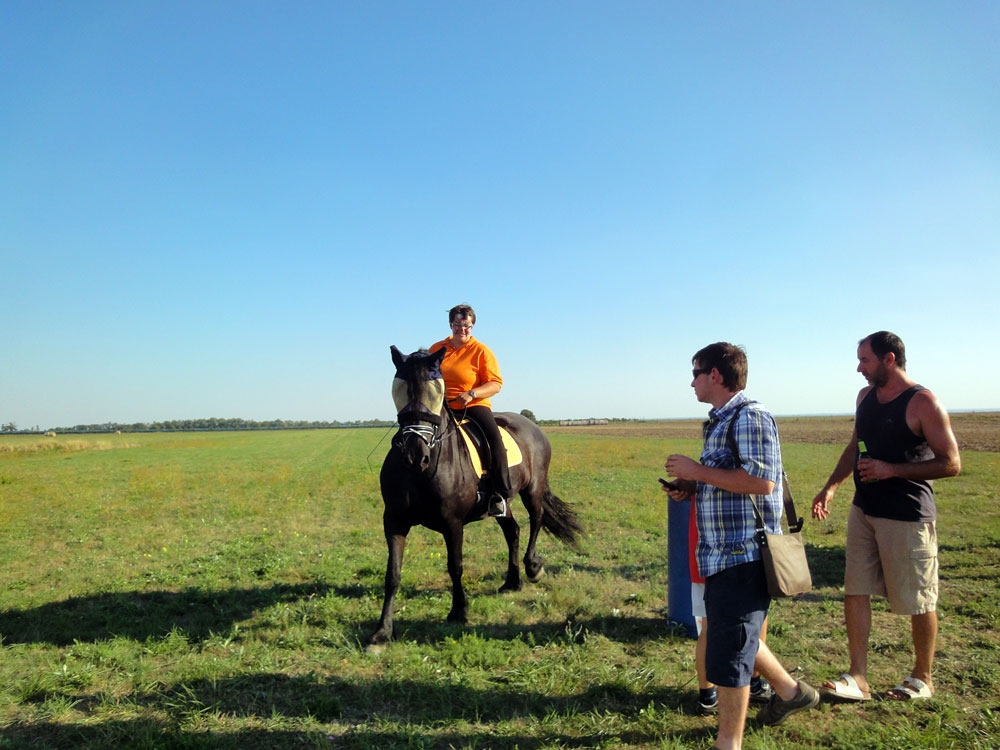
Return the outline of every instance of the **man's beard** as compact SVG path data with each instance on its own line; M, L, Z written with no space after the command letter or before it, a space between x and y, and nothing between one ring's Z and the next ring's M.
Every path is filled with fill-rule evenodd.
M887 371L884 365L880 363L872 375L870 379L871 384L875 387L878 388L884 387L888 381Z

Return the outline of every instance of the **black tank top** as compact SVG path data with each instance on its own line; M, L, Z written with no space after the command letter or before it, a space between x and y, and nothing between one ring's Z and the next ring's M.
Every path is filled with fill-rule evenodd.
M887 404L880 404L876 397L876 389L872 389L857 407L856 422L858 440L864 441L871 457L893 463L913 463L933 458L933 453L923 437L914 434L907 425L906 418L907 405L916 393L926 389L915 384ZM932 482L925 480L907 480L895 477L870 483L861 482L855 467L854 476L856 490L854 502L866 515L904 521L935 522L936 514Z

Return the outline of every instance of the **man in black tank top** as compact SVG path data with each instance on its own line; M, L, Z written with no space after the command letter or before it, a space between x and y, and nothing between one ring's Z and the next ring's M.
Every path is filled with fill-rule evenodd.
M880 403L878 389L870 388L857 407L855 424L858 439L865 444L870 455L892 464L915 463L935 458L924 436L915 434L908 425L906 415L912 398L926 388L914 384L887 403ZM878 481L860 481L855 468L855 481L856 489L854 502L866 515L903 521L936 522L936 513L932 479L907 479L895 476Z
M962 466L947 412L930 391L915 383L906 373L905 347L897 335L882 330L858 342L858 370L869 383L858 394L854 432L829 479L813 501L813 518L826 519L836 489L853 475L856 489L847 528L844 611L847 628L850 666L839 678L827 681L820 690L835 700L862 701L872 698L867 676L868 647L871 628L871 595L887 596L893 613L910 616L915 656L914 666L908 676L886 694L891 699L930 698L934 691L931 675L937 632L938 564L933 480L958 475Z

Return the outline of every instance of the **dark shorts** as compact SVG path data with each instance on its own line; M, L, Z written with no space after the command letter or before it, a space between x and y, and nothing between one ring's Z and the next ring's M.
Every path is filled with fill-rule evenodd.
M760 632L770 604L762 561L754 561L729 568L706 578L705 599L707 626L706 672L710 681L721 687L743 687L749 685L759 644Z

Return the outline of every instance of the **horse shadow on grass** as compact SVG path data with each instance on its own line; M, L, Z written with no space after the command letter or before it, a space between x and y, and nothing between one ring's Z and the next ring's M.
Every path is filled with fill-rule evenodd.
M520 641L534 645L546 645L554 643L581 644L590 636L597 635L622 644L634 645L671 637L690 645L690 639L681 627L668 621L665 616L599 616L572 618L556 621L541 621L526 625L510 624L459 624L446 622L443 615L440 619L430 617L410 619L404 617L396 620L394 641L433 646L449 639L469 635L487 641ZM360 630L355 634L358 641L363 643L374 629L374 622L364 625L372 630Z
M472 633L487 639L504 640L521 639L527 642L542 644L559 641L580 643L589 634L598 634L620 643L636 644L666 637L676 637L684 642L692 638L683 625L670 621L665 612L658 616L606 615L568 616L560 621L544 621L522 626L514 624L475 625L476 600L484 597L505 595L497 593L470 594L471 609L470 624L464 626L446 622L447 606L443 603L439 619L432 616L415 618L397 612L394 639L432 645L462 633ZM845 566L844 547L822 547L807 544L807 553L814 590L798 596L796 600L816 602L832 599L840 600L840 593L831 595L823 589L839 589L843 583ZM446 603L450 594L446 586L411 583L402 584L399 591L401 600L434 597ZM651 569L663 568L664 579L668 577L664 566L621 566L611 569L614 576L628 580L649 578ZM332 591L340 596L359 598L382 593L378 587L358 585L354 587L336 588ZM548 573L557 576L565 568L607 576L609 569L594 565L546 565ZM375 629L375 621L361 625L354 637L363 644ZM686 592L690 581L685 577L683 583ZM664 599L668 583L664 580Z
M277 673L253 673L222 679L185 681L131 697L130 702L151 718L68 725L47 721L5 728L3 739L14 746L58 748L135 746L178 747L246 748L318 746L341 748L406 747L448 748L474 746L506 750L549 747L588 748L603 746L613 738L606 733L498 736L490 727L528 717L575 716L588 714L633 716L653 706L657 717L649 729L631 729L617 737L624 744L646 746L667 736L693 744L708 740L715 723L695 719L671 721L692 699L690 692L672 688L636 692L620 685L594 686L573 695L555 696L541 692L475 688L447 683L399 679L379 679L357 682L330 676L293 676ZM195 714L227 716L231 722L251 724L253 729L240 728L230 733L185 730L182 725ZM71 701L79 711L99 713L101 706L120 698L89 694L67 695L62 692L52 696ZM280 720L300 720L334 727L329 735L326 729L266 731L257 727ZM468 721L468 729L443 733L429 728L422 737L414 726L432 728L457 721ZM33 699L42 702L51 696L39 695Z
M530 643L544 644L556 641L581 643L588 633L597 633L617 642L635 644L672 635L687 638L683 627L669 621L665 615L637 616L617 614L579 616L570 614L561 619L537 621L523 625L508 623L488 625L476 623L476 600L512 595L495 591L470 594L470 622L464 625L446 621L451 590L446 585L432 585L411 582L400 585L398 597L400 602L432 599L440 603L440 615L410 616L397 605L394 640L433 645L465 633L473 634L488 640L504 640L520 639ZM359 584L330 586L329 594L342 598L382 598L382 587ZM365 644L378 625L374 619L369 622L360 622L354 636L357 642ZM531 605L524 601L525 612Z
M235 623L248 619L256 612L280 603L325 596L330 588L327 584L310 583L292 585L284 584L219 591L190 588L178 591L152 591L104 593L66 599L23 610L0 611L0 633L5 644L49 644L63 648L78 641L95 642L115 637L125 637L141 641L165 636L176 629L183 631L187 638L194 641L204 640L213 634L228 633Z

